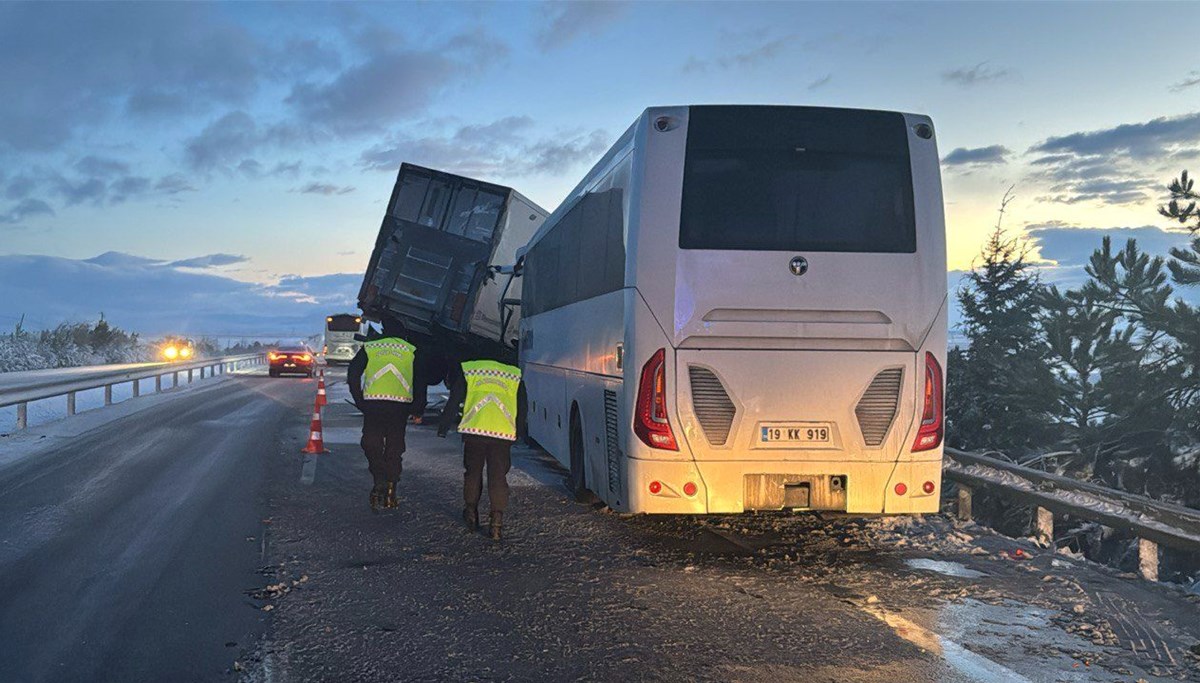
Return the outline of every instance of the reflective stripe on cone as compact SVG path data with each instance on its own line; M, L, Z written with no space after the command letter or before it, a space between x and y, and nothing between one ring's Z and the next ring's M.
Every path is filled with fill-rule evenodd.
M318 394L318 402L314 405L310 427L310 436L307 444L302 451L304 453L314 454L327 453L323 443L323 437L321 421L320 404L320 397Z

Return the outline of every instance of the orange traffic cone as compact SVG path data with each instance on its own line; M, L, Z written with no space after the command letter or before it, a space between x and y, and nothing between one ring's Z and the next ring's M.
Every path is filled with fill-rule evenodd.
M302 451L303 453L316 454L327 453L323 443L323 432L322 428L320 406L314 405L310 426L310 436L307 445Z
M326 388L323 374L323 370L319 379L316 400L316 406L321 407L327 405Z

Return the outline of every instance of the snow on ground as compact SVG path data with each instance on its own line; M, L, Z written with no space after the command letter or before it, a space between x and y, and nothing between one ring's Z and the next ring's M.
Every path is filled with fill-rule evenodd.
M66 396L55 397L29 403L28 412L29 428L15 431L16 406L0 408L0 467L47 448L66 439L74 438L99 426L169 400L186 392L205 391L215 387L228 378L244 374L266 374L264 368L248 368L224 375L199 379L199 372L194 373L194 383L187 385L186 373L181 373L179 387L172 387L170 377L164 377L162 394L154 394L154 378L140 380L141 396L137 398L132 397L132 382L113 386L113 406L103 406L103 387L77 393L75 417L66 417Z

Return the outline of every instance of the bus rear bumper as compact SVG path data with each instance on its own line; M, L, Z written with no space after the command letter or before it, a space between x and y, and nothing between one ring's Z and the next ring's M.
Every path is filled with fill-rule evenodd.
M825 510L867 515L876 514L917 514L938 512L941 489L942 460L887 462L723 461L666 461L629 459L628 512L655 514L717 514L740 513L752 510Z

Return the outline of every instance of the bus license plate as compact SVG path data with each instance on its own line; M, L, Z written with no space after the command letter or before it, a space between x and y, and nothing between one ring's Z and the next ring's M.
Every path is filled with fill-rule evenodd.
M796 425L772 425L762 426L760 440L763 443L829 444L831 439L831 429L829 423L809 423Z

